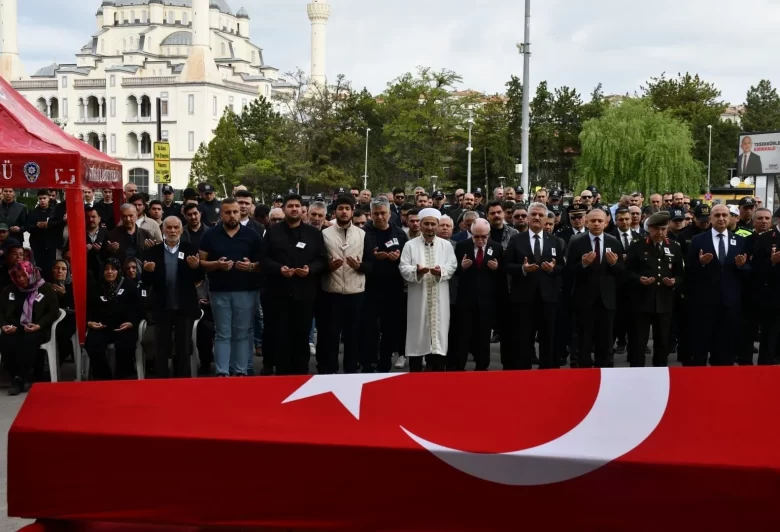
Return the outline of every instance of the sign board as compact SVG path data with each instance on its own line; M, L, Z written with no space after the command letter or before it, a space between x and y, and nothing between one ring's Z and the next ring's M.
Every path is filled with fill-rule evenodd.
M740 134L737 158L737 176L751 176L780 174L780 132L765 132L767 133Z
M154 160L154 182L157 184L171 184L170 148L170 144L167 142L155 142L153 146Z

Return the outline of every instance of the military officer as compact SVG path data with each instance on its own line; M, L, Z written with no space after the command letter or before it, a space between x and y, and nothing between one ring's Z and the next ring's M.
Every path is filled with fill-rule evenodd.
M779 223L770 230L760 235L754 245L754 253L752 263L754 272L764 280L764 286L761 297L760 343L758 361L758 365L775 365L780 363L780 357L778 357L778 341L780 337L780 208L773 214Z
M669 212L662 211L651 215L647 221L649 236L644 239L635 241L630 247L627 254L626 271L630 299L635 313L628 346L630 367L645 367L645 347L648 341L651 325L654 333L653 367L666 367L668 363L670 332L676 291L682 288L684 268L683 255L680 246L667 235L670 218Z
M565 227L554 234L562 239L568 245L572 237L577 235L586 233L587 231L585 227L585 215L587 212L587 205L576 203L569 207L568 211L568 215L570 226Z

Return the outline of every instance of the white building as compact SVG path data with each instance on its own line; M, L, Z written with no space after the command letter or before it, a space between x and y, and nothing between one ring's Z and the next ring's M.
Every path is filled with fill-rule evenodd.
M294 87L279 76L279 70L265 63L262 49L250 41L250 16L244 8L234 13L226 0L104 0L96 13L96 32L76 55L76 62L71 64L52 64L25 78L16 50L16 36L16 0L0 0L0 13L4 47L0 65L17 65L0 69L2 75L43 113L64 126L65 130L119 160L123 164L125 181L135 182L142 191L155 192L152 147L157 138L157 98L161 99L162 139L170 142L173 187L181 190L188 182L192 158L201 142L209 142L226 106L237 112L261 94L270 99L279 94L292 94Z

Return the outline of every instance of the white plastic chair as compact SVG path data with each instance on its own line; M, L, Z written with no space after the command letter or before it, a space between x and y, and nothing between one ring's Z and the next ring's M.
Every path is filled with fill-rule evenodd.
M66 316L65 310L59 308L59 315L57 319L53 324L51 328L51 333L50 340L39 347L47 352L51 382L58 382L58 369L59 369L57 348L56 335L56 329Z
M135 354L137 375L139 380L145 380L145 368L143 354L143 348L141 342L147 327L147 323L146 320L142 320L139 325L138 330L138 337ZM90 362L87 353L87 357L84 364L85 380L88 380ZM112 349L115 351L115 344L109 344L106 349Z
M86 379L83 373L83 357L85 356L79 343L78 331L73 334L71 338L73 354L77 373L76 377L76 381L79 382Z
M191 340L192 344L191 369L191 376L195 379L198 375L198 371L200 362L199 357L199 353L197 345L197 328L199 323L203 318L205 314L204 310L202 308L200 311L200 316L194 323L192 331L192 336Z

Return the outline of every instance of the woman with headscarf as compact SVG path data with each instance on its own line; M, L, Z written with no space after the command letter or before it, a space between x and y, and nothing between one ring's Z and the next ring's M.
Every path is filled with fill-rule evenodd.
M140 299L134 283L123 276L122 268L118 260L112 257L106 261L101 279L91 290L88 298L87 313L88 332L85 345L93 370L93 377L97 380L110 380L114 378L109 365L106 352L109 345L114 343L116 355L116 379L132 378L134 374L134 358L137 339L138 327L142 317L142 308Z
M12 380L8 395L17 395L28 390L32 382L34 365L41 345L50 339L52 326L58 317L59 311L56 293L42 279L40 273L30 262L20 261L14 265L10 272L12 284L6 287L0 295L0 349L7 369Z
M154 376L154 358L156 355L156 342L155 338L156 334L154 323L152 316L152 309L153 301L151 297L151 287L144 284L142 277L143 275L143 265L142 261L135 257L128 257L124 263L125 278L129 280L135 285L140 298L143 310L143 319L147 321L147 326L145 334L141 341L145 358L145 371L147 375Z
M24 248L20 245L16 244L8 247L4 255L5 261L0 267L0 290L3 289L12 284L10 273L14 266L23 260L24 256Z
M50 285L58 297L58 304L60 309L65 310L66 316L58 326L56 332L56 338L60 364L74 354L71 339L76 330L75 311L71 273L69 263L64 260L60 259L55 261L52 271L51 277L52 281Z

